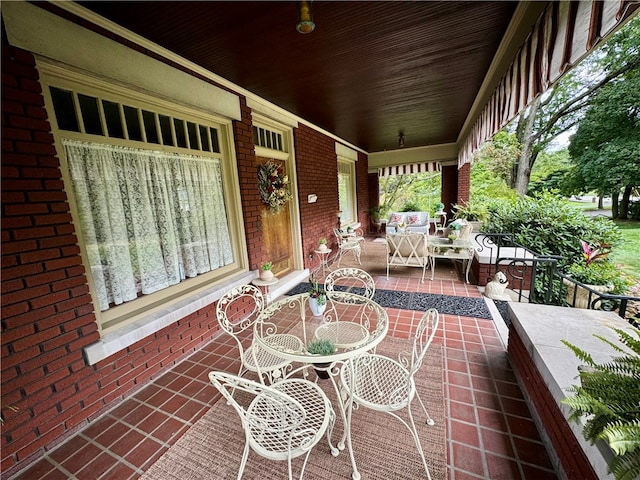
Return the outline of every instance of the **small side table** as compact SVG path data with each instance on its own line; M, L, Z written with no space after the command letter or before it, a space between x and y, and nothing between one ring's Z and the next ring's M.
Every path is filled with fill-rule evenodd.
M333 250L326 248L328 249L322 250L317 249L313 251L319 256L320 261L319 268L322 268L322 274L324 277L325 273L325 270L329 270L329 265L328 263L329 255L332 251Z
M265 307L270 301L270 290L271 286L275 285L279 280L275 275L272 279L268 280L264 280L258 277L250 282L258 288L263 287L265 288Z

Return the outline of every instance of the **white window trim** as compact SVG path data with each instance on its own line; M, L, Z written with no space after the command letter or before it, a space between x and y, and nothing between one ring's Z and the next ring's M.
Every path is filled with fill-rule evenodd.
M349 226L354 227L360 226L358 219L357 179L356 164L358 160L358 152L340 143L335 143L335 151L337 156L338 168L338 175L340 175L339 170L339 164L344 164L349 165L350 171L350 188L352 196L352 209L354 218L349 220L350 221L343 222L341 217L341 227L345 227Z

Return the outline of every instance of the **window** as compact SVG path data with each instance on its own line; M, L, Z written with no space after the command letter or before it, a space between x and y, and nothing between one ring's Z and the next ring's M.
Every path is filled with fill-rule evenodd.
M184 155L81 142L72 140L63 140L82 231L99 307L101 311L158 291L231 263L233 259L231 244L225 211L219 160Z
M340 221L341 225L348 225L357 222L356 188L355 173L355 165L352 161L343 159L339 156L338 161L338 184L340 215Z
M230 135L230 122L220 122L208 115L179 106L97 80L78 76L70 79L53 75L51 79L45 74L47 107L51 110L56 141L64 152L65 179L72 203L72 211L80 236L84 263L90 273L91 291L102 332L149 315L151 311L170 305L185 295L197 292L245 268L240 237L241 214L236 213L237 180L227 153L225 134Z

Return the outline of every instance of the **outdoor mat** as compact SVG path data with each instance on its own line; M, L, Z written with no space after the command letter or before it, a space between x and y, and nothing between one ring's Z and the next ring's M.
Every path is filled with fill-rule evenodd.
M425 311L431 308L435 308L440 313L486 319L492 319L491 314L483 298L470 298L438 294L415 292L396 291L381 289L377 289L375 293L374 300L379 304L386 308L392 308L410 310ZM301 293L308 292L310 288L310 283L303 281L284 295L293 295ZM350 290L354 293L361 293L362 289L354 287ZM345 290L347 287L336 286L336 290Z
M245 442L245 438L238 414L221 399L141 476L141 480L223 480L236 479ZM388 414L360 407L352 413L352 437L355 459L363 480L413 480L427 477L413 440L407 428ZM446 446L442 370L442 346L433 343L427 352L424 362L415 377L416 388L435 422L435 426L427 426L418 401L414 398L413 411L420 440L433 480L447 479ZM347 448L336 457L332 456L324 439L313 448L304 473L305 480L336 479L351 479L352 469ZM287 477L287 461L268 461L251 450L242 479L247 480L281 480ZM411 350L410 340L387 337L377 348L377 352L395 358L400 351ZM321 380L320 384L335 405L335 394L329 380ZM338 415L333 436L335 442L342 435L342 421ZM302 458L293 459L294 479L299 477ZM407 411L400 411L402 418L407 418ZM235 392L239 400L244 392Z

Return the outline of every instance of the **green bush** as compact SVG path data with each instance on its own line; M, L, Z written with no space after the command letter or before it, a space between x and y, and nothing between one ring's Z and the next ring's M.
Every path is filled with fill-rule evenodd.
M400 212L415 212L422 211L422 210L421 206L417 203L412 201L406 201L400 210Z
M629 282L622 275L616 265L607 260L603 260L588 265L584 262L571 264L567 269L567 273L571 278L584 284L597 285L610 285L613 287L611 293L621 294L628 290Z
M572 206L563 198L547 192L531 197L519 197L512 201L494 201L489 206L490 216L485 228L485 232L498 233L513 233L516 242L539 254L563 256L566 260L560 264L563 269L571 264L583 261L582 250L579 240L583 240L592 245L606 245L617 246L622 240L622 234L616 225L609 219L602 217L589 217L580 210Z

